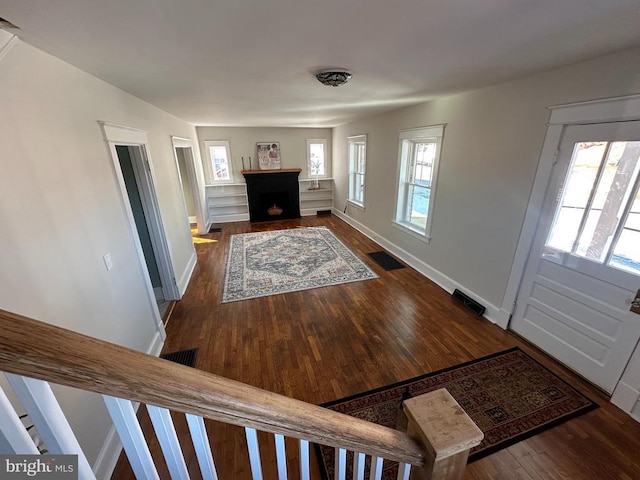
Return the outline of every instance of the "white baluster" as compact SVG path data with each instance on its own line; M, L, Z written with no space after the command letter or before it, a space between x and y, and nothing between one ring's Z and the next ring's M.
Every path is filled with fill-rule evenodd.
M159 480L159 476L156 469L147 444L138 421L131 401L103 395L103 399L113 422L136 478L148 480Z
M276 454L278 471L278 476L279 480L287 480L287 471L286 456L285 443L284 436L280 434L274 434L276 450Z
M189 428L203 479L204 480L218 480L217 472L215 466L209 441L205 427L204 421L202 417L190 414L186 414L186 418Z
M78 455L78 475L81 480L95 480L95 476L52 390L49 384L43 381L12 374L6 373L6 377L25 410L41 436L49 452L53 454L73 454Z
M309 442L306 440L299 439L300 461L300 474L301 480L310 480L309 459Z
M38 450L35 445L15 410L4 392L0 386L0 452L8 454L39 454Z
M245 427L245 431L247 440L247 446L249 455L252 474L254 480L262 480L262 473L261 462L256 430L252 428Z
M370 476L370 480L379 480L381 479L383 463L384 459L376 456L372 456L371 463Z
M398 469L398 471L397 480L409 480L409 477L411 469L411 465L406 463L400 463Z
M346 450L341 448L336 448L335 457L335 480L346 480Z
M365 459L366 455L363 453L354 452L353 478L355 480L364 480Z
M168 409L151 405L147 405L147 409L158 440L166 462L170 475L173 480L189 480L189 475L182 451L170 413Z

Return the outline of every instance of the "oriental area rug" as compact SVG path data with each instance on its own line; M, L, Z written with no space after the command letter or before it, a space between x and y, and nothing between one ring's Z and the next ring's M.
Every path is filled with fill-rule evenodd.
M259 297L377 278L376 274L368 267L325 227L308 227L285 230L259 232L233 235L231 239L221 303L231 302Z
M484 433L484 439L481 444L470 451L469 463L598 407L595 403L576 390L518 348L509 350L400 382L395 384L324 404L323 407L392 428L405 429L400 426L406 424L406 418L401 411L401 401L405 399L445 387L470 417ZM334 447L317 446L321 471L329 478L334 478ZM397 462L384 461L382 478L386 480L397 479ZM353 458L351 451L347 459L347 478L350 478Z

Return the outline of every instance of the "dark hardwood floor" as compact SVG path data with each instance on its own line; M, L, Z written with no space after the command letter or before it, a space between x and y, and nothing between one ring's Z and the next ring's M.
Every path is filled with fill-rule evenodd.
M163 352L199 347L197 368L308 402L318 404L440 369L518 345L557 374L600 404L600 408L468 465L464 479L640 479L640 425L610 403L601 392L514 335L469 312L453 300L449 294L411 268L386 272L365 254L382 248L336 217L331 215L287 221L253 224L242 222L221 225L223 231L204 236L217 242L196 244L198 263L185 296L175 307L167 326L168 337ZM377 279L224 304L220 304L229 237L237 233L325 225L379 275ZM250 478L243 430L207 421L214 456L221 480ZM272 436L260 435L265 479L275 478L275 457ZM200 478L191 442L185 439L183 446L193 478ZM121 458L113 479L133 478L127 462ZM144 429L154 456L162 463L147 419L143 418ZM297 461L294 455L290 461L290 478L298 479ZM186 426L182 415L174 415L180 434L185 434ZM295 441L287 439L287 452L296 452ZM163 467L161 478L170 478Z

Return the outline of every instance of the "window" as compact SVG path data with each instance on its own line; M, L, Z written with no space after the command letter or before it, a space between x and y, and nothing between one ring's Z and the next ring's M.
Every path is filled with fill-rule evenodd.
M430 233L439 158L444 127L440 126L423 128L401 131L399 137L399 178L395 224L405 229L429 239Z
M325 139L307 139L307 151L308 173L309 177L327 177L326 151L326 145L327 143Z
M366 156L366 135L360 135L348 137L349 172L349 193L348 200L353 203L360 206L364 206L365 184Z
M565 252L636 274L640 274L640 173L640 141L619 141L613 142L595 141L575 143L572 158L544 252L545 257L553 259L554 251Z
M229 141L206 141L205 146L210 162L210 183L227 182L231 182L233 179L233 175L230 150Z

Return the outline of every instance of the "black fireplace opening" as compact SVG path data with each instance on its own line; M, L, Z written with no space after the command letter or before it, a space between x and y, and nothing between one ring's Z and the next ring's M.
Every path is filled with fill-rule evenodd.
M250 221L255 222L300 218L298 175L300 171L281 171L283 172L253 173L244 174L247 184L247 190L249 207Z
M269 218L275 220L285 218L289 218L290 212L287 211L290 204L289 193L285 191L279 192L266 192L260 194L259 209L263 210L262 214L266 213Z

